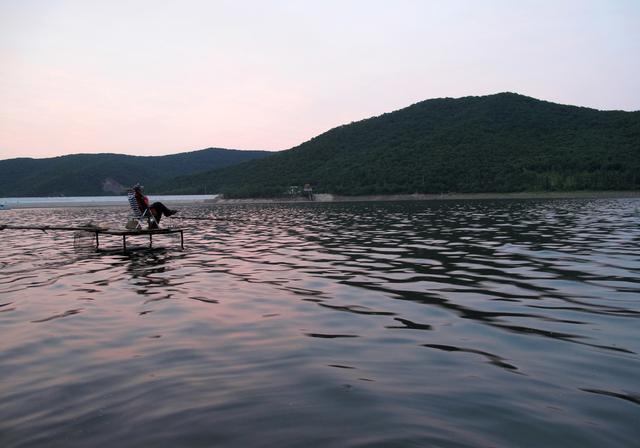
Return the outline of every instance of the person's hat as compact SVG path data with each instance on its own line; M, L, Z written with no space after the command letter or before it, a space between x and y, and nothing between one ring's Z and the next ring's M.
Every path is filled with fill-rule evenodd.
M133 190L143 190L144 188L140 183L136 183L133 187Z

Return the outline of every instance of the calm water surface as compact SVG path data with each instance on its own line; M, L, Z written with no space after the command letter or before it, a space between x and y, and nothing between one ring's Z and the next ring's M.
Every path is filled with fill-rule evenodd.
M598 200L458 201L439 202L182 207L181 215L208 219L186 219L185 251L173 237L161 236L154 241L160 249L93 253L88 237L75 240L70 232L0 231L0 447L309 447L544 447L638 447L640 432L640 200ZM106 220L99 209L14 209L0 212L0 223L80 224L90 220ZM126 221L127 209L110 209L106 222L117 227ZM117 249L118 239L100 241Z

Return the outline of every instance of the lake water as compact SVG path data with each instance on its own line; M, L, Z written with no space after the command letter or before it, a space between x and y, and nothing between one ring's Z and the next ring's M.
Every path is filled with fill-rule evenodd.
M174 237L157 236L154 250L95 253L88 238L74 239L71 233L3 230L0 250L0 447L27 447L638 447L640 432L640 199L466 201L182 207L180 215L207 219L170 220L187 227L184 251ZM90 220L121 226L128 213L124 206L103 211L97 208L24 209L0 212L0 223L81 224ZM100 246L119 248L119 240L105 239Z

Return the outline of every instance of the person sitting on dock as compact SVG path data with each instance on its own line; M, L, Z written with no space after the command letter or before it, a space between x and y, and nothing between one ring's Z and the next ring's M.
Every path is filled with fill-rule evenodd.
M148 197L143 194L143 187L138 183L133 188L135 199L139 209L143 214L145 210L149 210L155 221L148 224L150 229L158 228L158 225L163 215L167 217L171 216L177 213L177 211L169 209L162 202L155 202L150 205Z

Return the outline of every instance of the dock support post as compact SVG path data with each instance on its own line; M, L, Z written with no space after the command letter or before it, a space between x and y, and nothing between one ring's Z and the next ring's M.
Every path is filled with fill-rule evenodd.
M149 237L149 248L152 248L152 235L150 232Z
M99 247L99 234L96 230L95 234L96 246L96 251Z
M123 239L123 249L126 253L127 248L126 247L126 235L122 235Z
M180 230L181 244L181 249L184 249L184 243L183 232L184 231Z

